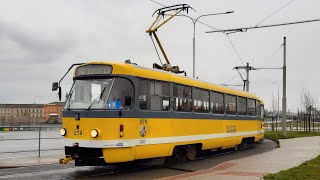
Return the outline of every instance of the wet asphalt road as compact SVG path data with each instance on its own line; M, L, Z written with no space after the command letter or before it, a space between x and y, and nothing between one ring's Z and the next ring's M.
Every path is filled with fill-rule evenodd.
M250 148L241 150L237 152L230 151L230 150L218 155L213 155L193 161L179 162L170 163L163 167L137 167L123 168L107 166L108 167L75 167L74 164L63 165L57 164L25 167L4 169L0 169L0 179L154 179L166 177L210 168L221 163L231 160L253 155L269 151L275 148L276 144L269 140L265 140L254 145Z

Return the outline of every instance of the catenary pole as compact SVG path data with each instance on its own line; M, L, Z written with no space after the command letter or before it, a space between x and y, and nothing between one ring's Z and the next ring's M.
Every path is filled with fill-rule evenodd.
M280 114L279 116L280 111L280 107L279 109L280 104L279 97L280 97L279 94L279 83L277 83L278 91L278 107L277 118L277 122L279 122L280 117L279 119Z
M282 107L282 132L285 137L287 133L286 132L286 124L287 114L286 110L287 106L286 105L287 101L286 96L286 37L284 37L284 45L283 43L284 49L284 54L283 59L284 57L283 72L283 90Z
M252 69L249 67L249 63L247 63L246 72L246 77L247 75L246 80L246 91L249 92L249 71Z

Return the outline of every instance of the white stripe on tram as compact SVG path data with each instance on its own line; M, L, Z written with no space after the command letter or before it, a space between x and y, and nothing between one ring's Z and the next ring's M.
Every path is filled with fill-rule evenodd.
M81 147L103 148L111 148L132 147L142 145L162 144L188 141L192 141L203 140L214 139L232 137L244 136L261 134L264 133L264 130L259 130L257 131L247 131L241 132L227 133L205 134L200 135L178 136L170 137L148 138L133 139L119 140L89 140L69 139L65 138L64 141L65 146L73 146L77 144Z
M73 146L77 144L81 147L103 148L130 147L142 145L161 144L172 143L188 141L192 141L205 140L222 138L233 137L243 136L254 135L264 133L264 130L260 130L258 131L248 131L240 132L228 133L206 134L197 135L185 136L163 137L157 138L143 138L137 139L115 140L88 140L68 139L66 138L62 141L64 141L65 146Z

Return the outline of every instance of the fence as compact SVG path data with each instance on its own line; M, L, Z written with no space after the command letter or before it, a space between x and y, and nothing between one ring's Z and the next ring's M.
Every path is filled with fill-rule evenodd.
M316 121L297 120L288 120L287 123L287 130L290 131L320 131L320 122ZM281 131L282 129L282 119L281 119L278 121L274 120L273 122L269 119L268 118L265 122L265 129L269 131Z
M61 128L61 125L53 125L49 126L0 126L0 154L22 153L33 152L38 152L38 157L40 157L42 151L46 151L61 150L65 149L62 143L62 138L59 133L59 129Z

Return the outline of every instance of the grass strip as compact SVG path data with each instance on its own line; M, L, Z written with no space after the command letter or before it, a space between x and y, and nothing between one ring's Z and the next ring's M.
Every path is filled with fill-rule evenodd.
M320 156L319 156L314 159L305 162L299 166L286 170L280 172L275 174L272 174L265 176L264 177L265 180L288 180L286 179L295 180L313 180L320 179Z
M306 137L316 136L320 136L320 132L311 132L293 131L287 131L287 136L283 136L281 131L266 131L264 135L264 138L269 139L276 142L279 148L280 146L279 139L287 139L291 138Z
M289 179L298 180L304 179L302 180L313 180L320 179L320 156L319 156L314 159L305 162L299 166L286 170L280 172L275 174L271 174L264 177L264 179L269 180L285 180ZM320 132L309 132L291 131L287 131L287 136L283 136L281 131L266 131L265 134L265 138L268 139L275 141L278 145L280 148L279 139L285 139L303 137L320 136Z

